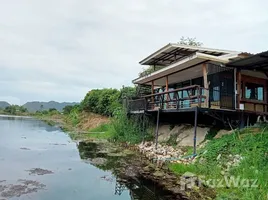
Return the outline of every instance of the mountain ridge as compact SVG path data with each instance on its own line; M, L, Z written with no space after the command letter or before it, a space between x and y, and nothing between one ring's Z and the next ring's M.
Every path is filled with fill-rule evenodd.
M7 102L5 101L0 101L0 108L4 109L5 108L11 105Z
M27 102L23 105L21 106L26 107L29 112L34 112L39 111L48 110L52 108L54 108L61 112L65 106L69 106L67 105L73 106L78 104L80 103L74 102L64 102L50 101L46 102L38 101L29 101L31 102Z

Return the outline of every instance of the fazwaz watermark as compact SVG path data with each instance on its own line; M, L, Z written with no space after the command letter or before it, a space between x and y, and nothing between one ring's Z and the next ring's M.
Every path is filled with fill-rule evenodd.
M238 176L237 177L233 176L224 176L220 179L216 179L208 178L208 179L204 176L198 176L192 173L188 172L186 172L181 176L180 180L180 184L181 190L185 190L190 189L196 187L200 187L203 185L205 185L212 188L227 188L225 187L232 188L240 188L238 187L247 188L257 188L258 186L258 180L256 179L245 179Z

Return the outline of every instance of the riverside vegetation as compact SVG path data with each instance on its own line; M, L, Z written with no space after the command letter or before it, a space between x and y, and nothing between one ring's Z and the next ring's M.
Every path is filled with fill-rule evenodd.
M239 131L237 130L232 133L217 139L208 135L207 140L198 149L197 157L187 163L173 161L165 163L169 170L178 176L178 178L188 172L195 174L197 178L202 177L202 185L198 187L194 187L190 190L202 190L201 188L211 187L218 195L211 197L217 199L267 199L268 175L268 128L264 125L259 125L254 128L249 128ZM112 89L93 90L88 93L79 105L65 107L62 114L54 110L38 112L35 114L42 119L48 119L59 122L63 124L63 128L67 130L74 139L84 139L91 138L105 140L122 143L137 144L141 143L143 138L149 141L153 139L153 130L152 125L148 119L145 120L145 125L141 127L142 121L142 117L131 117L127 115L122 105L124 98L130 98L135 96L135 88L127 87L120 90ZM236 186L234 182L228 185L223 180L222 184L211 184L210 180L218 182L227 177L233 177L240 184ZM191 154L191 151L185 150L184 155Z

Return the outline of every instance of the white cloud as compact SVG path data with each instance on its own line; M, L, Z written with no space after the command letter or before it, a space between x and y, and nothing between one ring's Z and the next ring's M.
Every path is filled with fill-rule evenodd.
M268 4L266 0L228 0L224 1L202 0L181 1L173 0L139 0L133 1L117 0L113 1L107 0L94 1L90 0L49 0L45 1L37 0L12 0L0 2L0 96L18 99L23 103L27 101L36 100L80 101L89 89L102 87L114 87L118 88L124 85L129 85L143 67L137 63L153 51L169 42L177 42L181 36L195 37L209 47L255 52L267 50L266 40L268 33L268 15L266 11Z

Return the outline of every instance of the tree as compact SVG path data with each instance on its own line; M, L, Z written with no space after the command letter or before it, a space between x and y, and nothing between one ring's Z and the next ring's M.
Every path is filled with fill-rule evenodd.
M68 105L63 108L63 112L65 115L70 114L71 110L75 107L74 106Z
M130 99L136 96L136 88L134 87L125 87L123 86L121 90L120 88L120 98L121 102L124 98L126 98Z
M111 116L116 109L121 106L120 101L120 93L121 92L116 89L97 89L89 91L81 103L81 108L82 110L91 112L103 115Z
M24 106L19 106L19 112L23 113L28 112L27 108L23 107Z
M202 46L203 44L203 43L196 41L196 38L192 38L188 37L187 38L183 36L179 39L181 40L177 43L179 44L193 46Z
M5 113L12 114L12 115L16 114L16 106L12 105L11 106L7 106L4 110Z
M57 109L55 108L49 108L49 112L57 111Z

